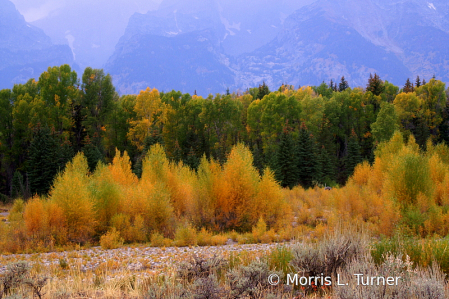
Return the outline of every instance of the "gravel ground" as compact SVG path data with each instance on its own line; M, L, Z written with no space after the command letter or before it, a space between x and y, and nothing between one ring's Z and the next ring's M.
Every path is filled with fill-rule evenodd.
M105 250L100 247L94 247L89 249L59 252L28 254L20 254L0 255L0 274L6 270L6 265L13 262L22 261L26 261L32 266L38 266L42 270L59 267L62 260L66 262L69 268L76 268L83 272L101 270L106 270L110 273L121 273L128 271L145 276L152 274L164 272L180 263L189 259L193 255L197 255L205 257L210 257L217 256L228 257L231 252L238 254L243 251L257 253L263 253L283 244L234 244L221 246L169 247L164 248L140 246L130 247L122 247L117 249Z

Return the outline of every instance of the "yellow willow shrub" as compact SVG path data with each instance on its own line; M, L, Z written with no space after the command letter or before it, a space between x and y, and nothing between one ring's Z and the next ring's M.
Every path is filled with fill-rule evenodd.
M227 161L224 166L222 174L218 182L219 185L217 197L216 215L217 223L221 229L228 229L237 228L243 230L250 230L252 226L257 222L257 218L251 219L251 210L255 208L255 199L259 182L259 176L258 172L253 165L253 158L249 149L242 144L238 144L232 148Z
M258 186L258 191L255 198L255 205L252 209L251 219L261 218L260 219L264 218L269 228L273 228L274 227L278 229L285 226L292 221L291 209L284 198L283 193L281 188L274 178L274 173L268 168L266 168Z
M379 215L379 221L377 227L378 231L377 232L378 235L392 236L395 230L397 224L401 218L400 209L395 202L391 199L383 195L379 198L383 201L383 211Z
M441 206L444 201L444 195L445 191L443 188L443 183L448 172L448 168L441 160L438 154L434 153L429 159L429 165L430 175L432 180L435 185L434 202Z
M420 192L429 197L433 195L434 185L430 176L429 164L426 158L411 150L407 147L402 150L396 157L390 161L390 167L387 173L385 181L385 190L390 197L396 198L401 205L408 205L416 203L417 197Z
M434 154L438 155L441 160L445 165L449 165L449 148L446 144L442 143L440 143L435 146L433 146L431 152L429 152L429 155L433 155Z
M11 222L6 226L8 227L6 231L7 234L6 239L6 244L4 244L3 251L7 252L14 253L24 250L28 247L28 237L26 232L26 228L24 223L23 214L25 203L23 199L20 198L15 200L11 209L8 217L8 221Z
M376 157L373 165L371 169L370 175L368 179L368 185L370 190L380 196L382 193L384 181L384 173L382 169L383 165L381 159L378 157Z
M424 223L424 233L431 236L432 235L437 234L441 236L445 236L448 228L445 224L443 212L442 213L441 207L439 207L433 204L433 205L429 207L428 212L427 211L428 218Z
M51 199L62 208L67 222L67 236L69 241L80 242L86 242L94 234L96 225L94 207L94 201L89 190L88 164L86 158L82 153L78 153L66 166L64 172L57 175L50 193Z
M53 200L47 200L45 203L45 208L47 215L48 227L48 231L50 235L53 239L57 245L61 245L66 244L67 240L67 222L66 218L64 214L64 210Z
M27 234L36 239L40 239L48 235L48 223L47 214L44 205L44 201L40 197L36 195L25 204L24 211L24 216L23 214Z
M113 216L111 220L111 226L116 229L116 230L124 240L124 241L128 243L137 242L143 242L147 240L147 230L144 221L143 217L141 215L137 215L132 222L130 215L120 213Z
M295 215L294 221L298 224L316 225L317 219L324 218L329 221L332 213L333 206L335 201L334 196L338 190L330 191L316 187L313 189L304 190L301 186L295 186L292 190L284 189L283 192L292 214Z
M143 215L148 209L148 196L152 193L154 189L154 185L149 182L140 181L137 185L123 189L123 196L120 202L120 212L129 215L134 218L138 215Z
M106 232L111 223L110 222L112 217L119 212L119 206L123 195L119 186L115 181L112 175L109 167L101 163L99 163L94 173L91 177L91 180L89 188L91 192L94 202L94 206L98 228L101 233Z
M336 205L338 212L346 215L347 219L353 219L358 216L364 218L366 221L366 214L365 212L367 208L366 206L366 202L363 196L359 187L352 183L353 184L348 184L337 192L338 196L337 198Z
M437 204L439 204L443 206L449 206L449 174L446 174L445 178L442 183L438 186L436 187L440 189L436 192L440 192L442 189L440 198L441 202Z
M142 163L142 172L141 181L147 181L153 183L162 182L163 184L167 184L167 176L170 171L169 166L169 162L167 158L163 147L159 143L151 146Z
M424 214L425 213L429 210L429 208L432 204L431 200L424 194L420 192L417 197L416 202L416 206L420 212Z
M352 180L356 185L360 186L367 185L372 173L372 168L367 161L365 161L361 164L359 164L355 167L353 176L350 178L350 182Z
M119 213L119 214L114 215L111 220L111 227L115 228L116 231L119 232L120 236L123 237L126 242L132 242L131 237L128 233L129 229L131 226L131 219L130 215L126 214Z
M216 206L216 199L215 194L219 194L215 189L219 187L219 183L218 179L221 174L221 167L217 162L212 159L209 161L204 154L197 171L197 178L195 187L196 193L194 212L192 221L199 227L211 227L215 225L214 215Z
M144 220L146 230L150 233L154 231L162 233L166 236L172 235L174 231L174 210L170 200L170 193L165 183L159 182L152 184L149 180L145 180L142 178L134 189L132 193L134 197L130 201L130 207L132 204L132 210L128 210L134 218L138 215L142 216Z
M194 211L195 206L194 199L196 196L195 188L196 182L196 176L194 171L190 167L183 165L181 161L180 163L176 164L171 164L169 173L167 175L167 186L170 192L170 196L174 211L177 216L180 217L189 216L187 217L192 218Z
M174 233L175 221L174 214L174 210L170 202L170 195L168 191L164 187L160 185L156 185L154 191L148 198L148 202L146 215L143 216L148 227L150 231L156 231L162 233L166 236L170 236Z
M7 244L9 241L10 232L10 228L7 224L2 221L0 221L0 253L4 253L6 250Z
M386 172L389 168L391 159L394 159L405 146L402 134L397 130L389 141L380 143L375 152L376 157L381 158L376 163L380 163L380 167L382 172Z
M119 151L116 149L115 155L112 163L108 166L113 179L117 183L121 186L126 187L124 186L131 187L137 184L138 180L137 176L132 172L131 162L129 157L126 151L121 156Z

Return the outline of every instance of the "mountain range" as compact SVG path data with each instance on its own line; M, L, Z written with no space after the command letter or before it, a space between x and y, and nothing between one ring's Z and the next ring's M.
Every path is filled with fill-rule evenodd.
M53 44L50 38L41 29L27 23L24 18L10 1L4 0L0 0L0 89L7 88L12 88L13 84L26 82L29 78L38 78L40 74L50 66L64 64L64 63L73 64L73 57L70 48L66 45L57 45Z
M154 3L145 7L136 2L135 6L120 3L114 6L99 1L100 5L84 13L82 8L89 7L89 3L84 0L78 5L66 6L31 24L26 24L22 17L21 22L6 30L0 24L0 32L10 32L11 36L27 33L12 28L32 28L39 40L46 41L47 49L56 49L59 42L69 44L74 60L67 63L77 63L82 66L104 67L112 76L117 89L122 93L136 93L148 86L167 91L172 89L204 95L220 92L242 90L256 86L264 81L273 89L284 83L295 85L314 85L333 80L338 82L343 75L352 87L365 86L370 73L377 73L383 79L402 86L407 78L421 77L428 78L434 76L449 83L449 2L442 0L423 1L415 0L309 0L297 1L249 0L244 2L235 0L164 0L159 4ZM115 16L121 23L115 27L105 16ZM53 41L46 36L33 25L43 28ZM8 48L1 39L0 50ZM102 12L97 7L109 7ZM82 25L74 26L76 22L86 22ZM35 51L36 45L30 43L30 47ZM121 18L118 11L121 7L123 12ZM130 14L129 20L123 21Z

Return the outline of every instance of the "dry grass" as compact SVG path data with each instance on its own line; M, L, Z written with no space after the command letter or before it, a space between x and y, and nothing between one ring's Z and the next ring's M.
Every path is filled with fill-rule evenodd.
M314 298L366 298L362 294L377 294L377 289L364 287L364 292L358 292L357 288L345 289L323 289L291 287L283 283L275 287L268 284L269 275L276 274L283 278L286 273L311 272L318 272L334 276L336 270L343 277L352 277L355 272L370 271L374 273L381 271L384 275L394 274L405 269L400 260L389 258L381 265L374 264L368 253L370 248L364 234L360 240L355 236L361 234L354 230L344 230L325 234L321 240L314 239L311 243L261 244L243 245L172 247L155 247L137 246L106 250L99 247L81 250L34 254L13 254L0 256L0 266L25 261L30 268L25 281L31 281L18 286L12 293L20 296L15 298L32 298L33 292L30 286L39 286L39 282L45 282L40 294L42 299L59 298L143 298ZM420 299L446 298L448 290L441 271L435 267L430 270L423 269L408 282ZM7 272L7 268L0 268L0 295L2 291L1 280ZM317 262L320 266L325 265L326 269L311 268L312 262ZM408 263L406 271L415 273ZM399 261L399 267L394 268L395 261ZM380 297L372 295L373 299L390 297ZM347 257L343 261L338 259L343 256ZM346 297L352 291L353 297ZM203 231L207 238L211 236ZM335 265L328 263L335 261Z

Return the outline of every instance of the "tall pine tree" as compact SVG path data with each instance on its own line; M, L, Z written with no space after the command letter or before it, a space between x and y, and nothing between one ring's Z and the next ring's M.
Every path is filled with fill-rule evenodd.
M384 83L376 73L375 73L373 78L372 74L370 74L370 78L369 78L366 90L377 96L384 92L385 88Z
M407 80L404 86L403 91L403 92L408 93L410 92L414 92L414 88L413 83L411 83L409 78L407 78ZM419 81L419 78L418 79Z
M361 163L362 161L361 150L360 145L359 145L357 136L354 130L352 130L352 133L349 139L347 146L347 154L344 160L344 167L345 181L352 175L357 164Z
M421 85L420 77L418 76L417 76L415 84L416 88L419 88Z
M346 81L344 76L341 77L341 82L339 84L339 90L340 92L345 90L350 87L349 86L349 85L347 81Z
M91 142L90 141L89 136L87 136L86 139L88 143L84 146L83 151L84 154L87 160L89 171L93 173L98 163L98 162L103 160L103 156L97 146Z
M36 132L29 148L29 157L27 163L28 175L31 194L36 194L43 195L47 194L52 184L53 180L59 169L59 158L60 154L59 150L59 146L55 136L51 132L49 128L45 127L46 128L39 127Z
M276 179L280 182L283 187L287 187L292 188L297 184L298 180L297 165L294 154L295 148L293 140L291 134L285 128L280 137L280 145L276 157L276 166L275 173Z
M315 144L314 139L310 132L303 123L301 126L297 145L296 156L299 182L304 188L308 188L313 186L313 182L315 178L317 165L316 156L316 148Z

